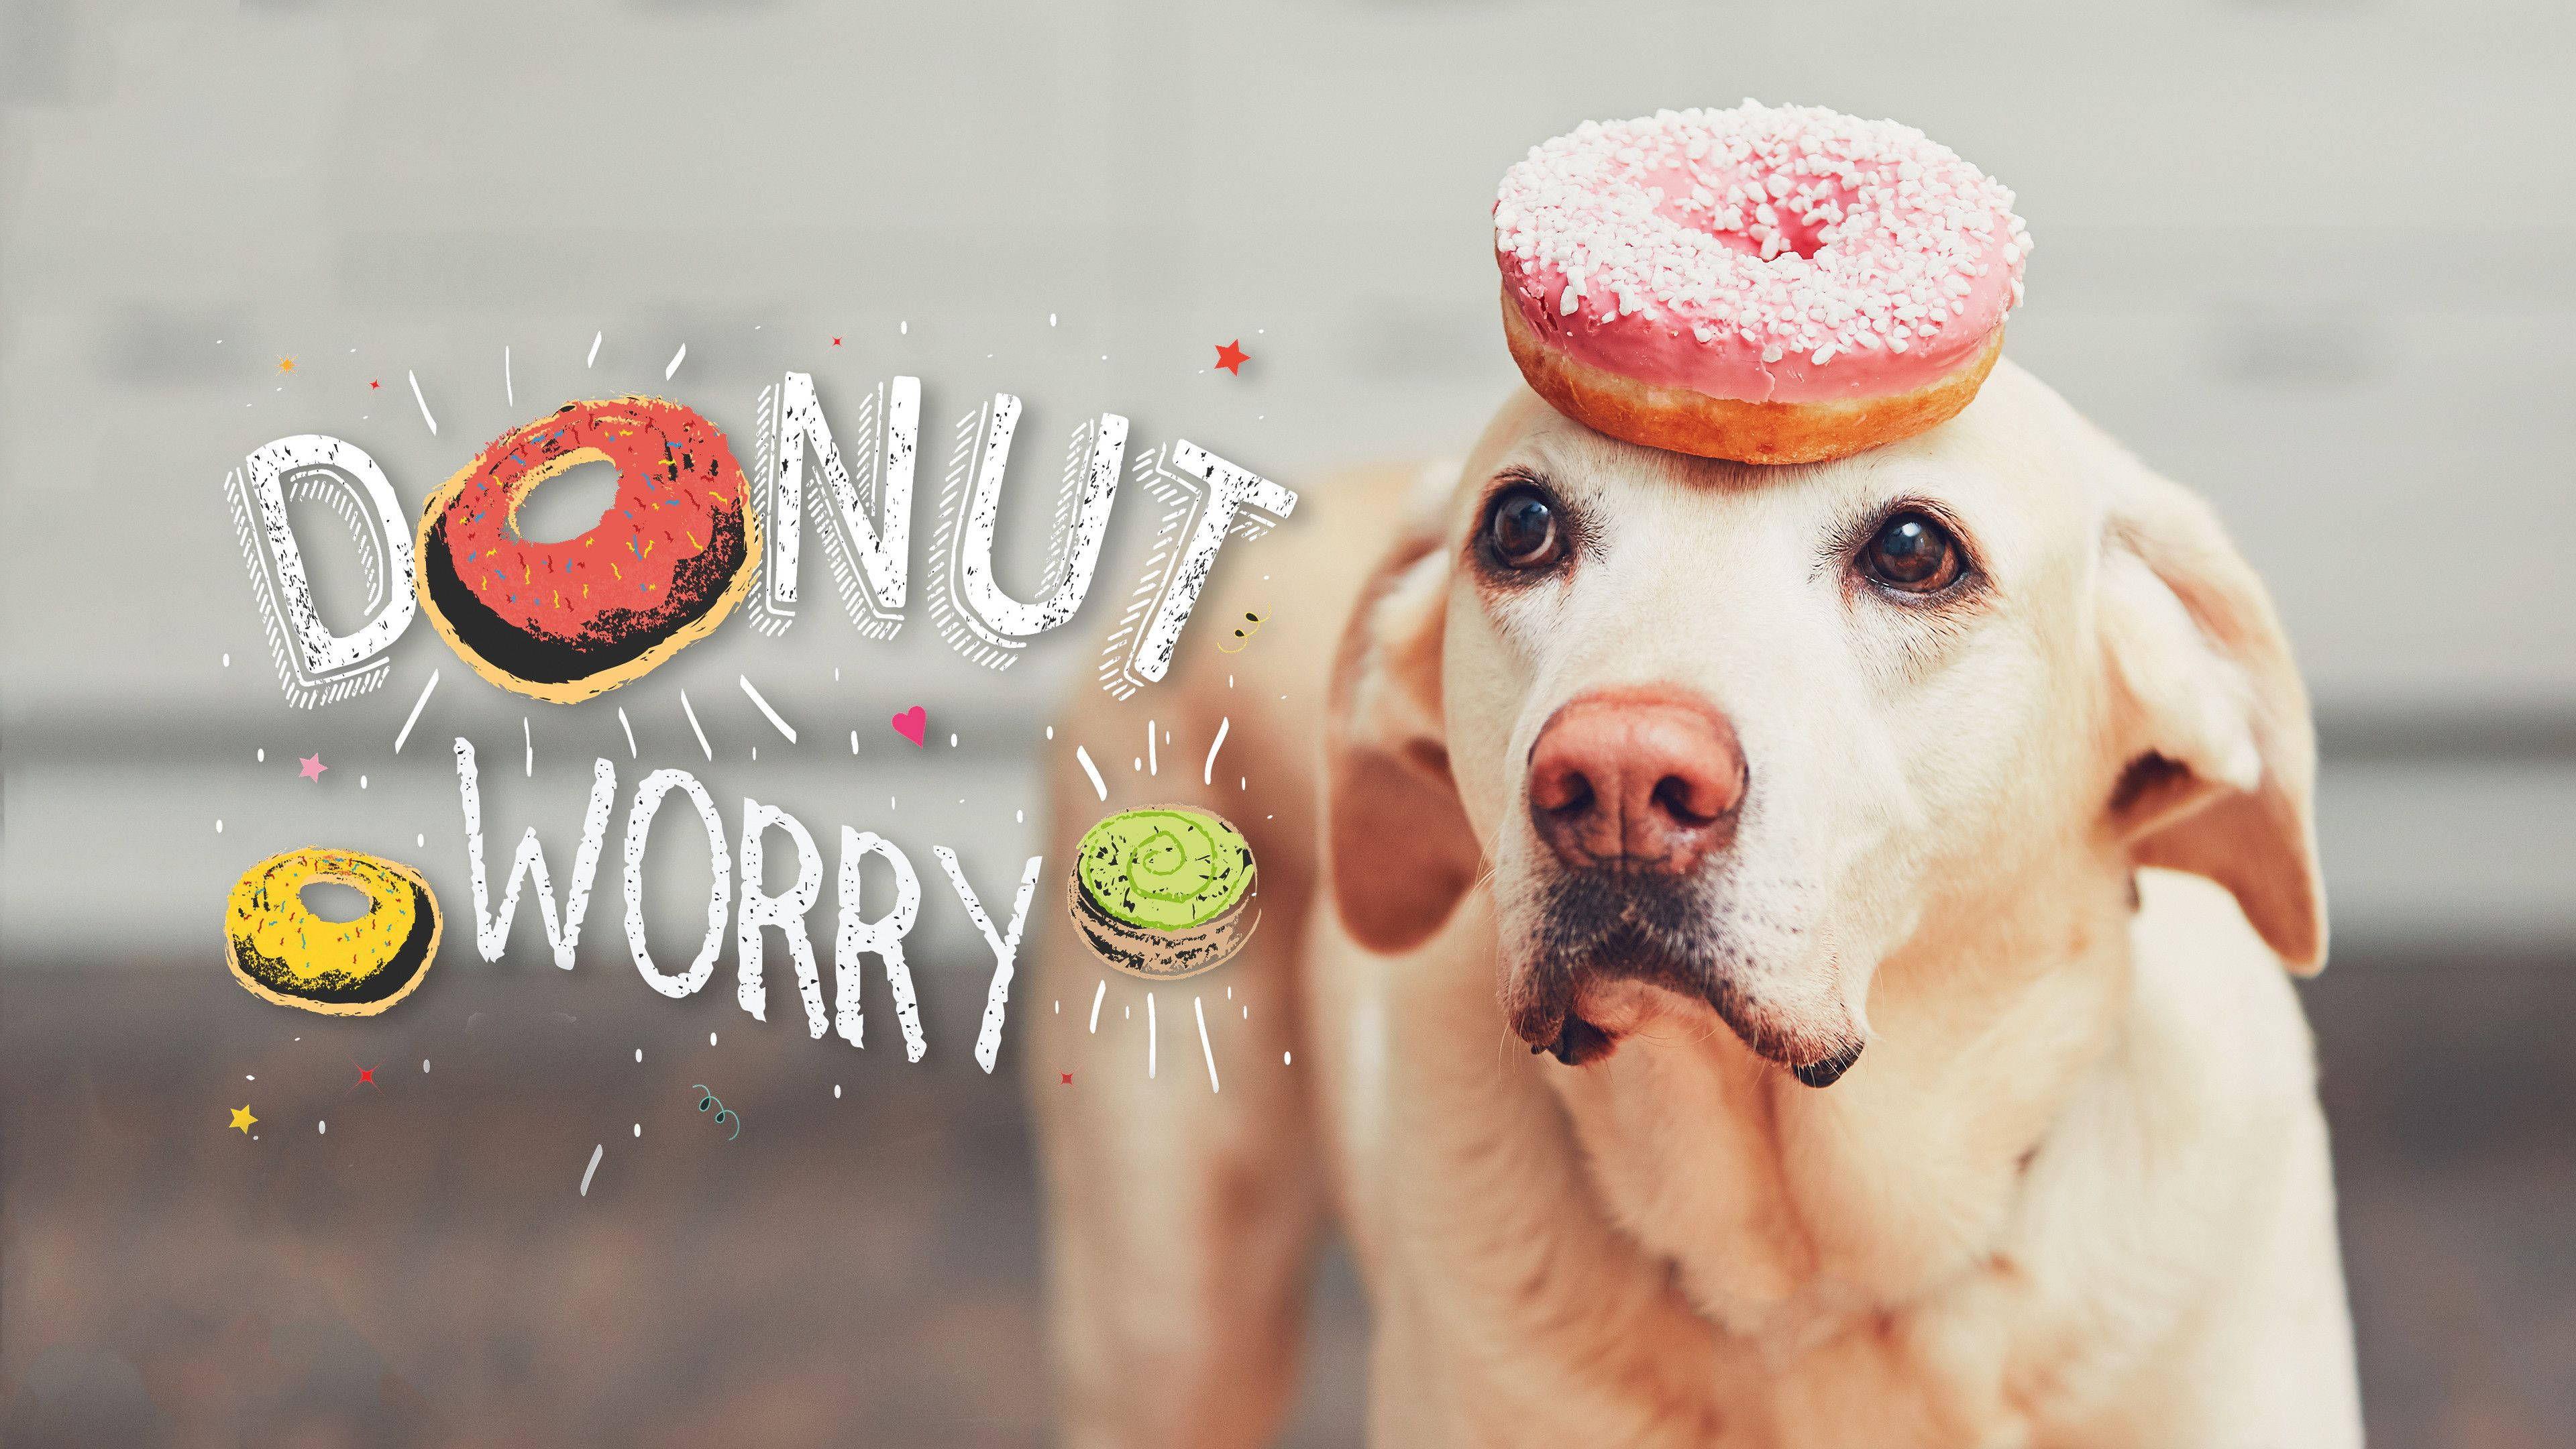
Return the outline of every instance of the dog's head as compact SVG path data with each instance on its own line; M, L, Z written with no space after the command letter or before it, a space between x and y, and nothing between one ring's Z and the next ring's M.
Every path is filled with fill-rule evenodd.
M1576 1065L1612 1050L1627 1002L1665 992L1716 1011L1752 1049L1819 1087L1841 1076L1867 1041L1867 990L1879 964L1927 929L1970 929L2014 905L2005 893L2112 881L2137 863L2195 871L2223 883L2287 965L2309 971L2323 959L2324 921L2309 819L2314 744L2304 695L2268 599L2205 505L2137 464L2029 375L2003 364L1967 411L1923 436L1830 464L1772 469L1696 459L1605 439L1523 393L1491 424L1450 498L1389 558L1344 638L1329 735L1332 878L1345 926L1373 950L1403 950L1431 936L1488 865L1503 943L1503 1006L1518 1035Z

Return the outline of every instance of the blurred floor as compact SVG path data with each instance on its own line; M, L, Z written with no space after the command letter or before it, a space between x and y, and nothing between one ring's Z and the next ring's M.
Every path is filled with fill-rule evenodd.
M665 1003L616 971L494 967L449 958L435 993L373 1025L293 1016L254 1003L217 970L12 971L5 981L5 1265L0 1265L0 1437L12 1445L814 1444L1017 1445L1046 1439L1035 1184L1015 1081L977 1073L958 1044L911 1068L882 1046L860 1054L707 998ZM2559 1038L2576 1013L2576 971L2562 953L2474 959L2347 958L2305 990L2322 1048L2368 1414L2376 1444L2521 1449L2576 1443L2575 1059ZM1327 1259L1292 1444L1351 1443L1364 1404L1365 1310L1346 1263ZM952 972L924 982L931 1023L971 1020L978 982ZM738 1141L697 1106L702 1082L743 1120ZM255 1141L222 1125L244 1101L260 1115ZM605 1149L586 1197L577 1191L593 1145Z

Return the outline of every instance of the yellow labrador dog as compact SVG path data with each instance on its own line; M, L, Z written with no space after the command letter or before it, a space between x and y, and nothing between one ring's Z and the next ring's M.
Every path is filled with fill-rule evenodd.
M1379 1445L2098 1446L2317 1449L2360 1442L2358 1399L2310 1039L2287 975L2321 963L2326 931L2310 821L2313 737L2303 690L2266 594L2204 505L2137 462L2009 362L1957 419L1914 439L1832 464L1764 470L1612 442L1521 394L1434 491L1385 475L1313 492L1293 527L1236 564L1201 616L1269 615L1240 653L1199 646L1167 685L1118 706L1092 695L1063 725L1113 767L1106 805L1078 769L1057 771L1055 861L1102 811L1170 799L1210 804L1245 827L1260 855L1261 927L1243 956L1214 975L1155 987L1107 972L1054 921L1025 1052L1050 1195L1051 1325L1070 1444L1254 1445L1275 1429L1291 1387L1311 1244L1329 1216L1352 1242L1375 1312L1370 1434ZM1126 767L1148 719L1160 745L1154 775ZM1221 1091L1203 1068L1194 1014L1208 1018Z

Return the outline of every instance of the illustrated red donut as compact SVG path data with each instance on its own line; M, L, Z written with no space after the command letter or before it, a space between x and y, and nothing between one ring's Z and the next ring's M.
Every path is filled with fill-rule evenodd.
M689 407L660 399L631 397L575 402L499 437L427 500L418 537L418 597L433 625L481 675L506 689L564 704L595 696L644 673L716 626L750 587L760 536L745 477L721 432ZM535 542L517 536L516 512L536 486L582 463L603 460L617 467L618 496L590 531L564 542Z
M1583 127L1535 148L1504 177L1493 214L1507 339L1527 381L1561 411L1612 437L1678 452L1765 464L1823 461L1928 430L1967 405L1999 354L2005 314L2019 302L2030 241L2010 191L1915 129L1811 107L1768 108L1750 101L1735 110L1693 110Z

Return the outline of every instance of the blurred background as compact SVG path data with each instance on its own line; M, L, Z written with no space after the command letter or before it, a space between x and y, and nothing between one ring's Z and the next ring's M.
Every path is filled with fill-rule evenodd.
M1005 582L1032 591L1062 438L1104 408L1131 416L1140 448L1185 436L1296 488L1341 462L1460 450L1514 378L1497 330L1487 217L1493 183L1530 144L1586 120L1757 96L1909 121L2011 184L2038 242L2010 353L2224 513L2276 594L2316 696L2335 963L2303 991L2320 1038L2369 1424L2380 1444L2576 1444L2576 613L2565 604L2576 286L2576 161L2566 144L2576 11L2535 0L2187 0L2155 5L1302 3L979 6L722 3L359 5L0 0L0 535L0 765L0 1438L11 1444L1041 1443L1046 1437L1035 1178L1012 1066L988 1079L967 1055L990 964L927 852L947 843L994 905L1037 848L1052 702L1089 683L1098 620L1144 565L1151 515L1125 500L1085 618L998 675L950 654L920 604L945 426L1003 389L1029 404L1003 530ZM484 684L416 623L381 690L312 712L284 705L224 501L224 475L272 437L325 430L368 449L411 509L488 439L561 400L643 389L686 400L747 444L761 387L809 370L836 416L897 371L925 379L914 619L892 644L859 640L810 561L804 616L780 639L736 623L641 683L580 707L533 705ZM931 1056L903 1064L878 994L872 1048L806 1040L772 944L772 1019L753 1023L724 987L668 1003L632 976L608 860L575 971L553 969L529 906L501 964L474 955L450 739L477 741L494 871L532 823L565 874L594 755L621 773L677 764L705 777L733 831L744 794L790 808L826 841L842 822L895 837L926 875L916 952ZM255 1002L220 967L219 902L250 862L311 843L418 861L448 906L442 963L414 999L370 1023L308 1017ZM1346 1265L1326 1254L1292 1443L1349 1443L1360 1421L1366 1312ZM667 811L652 852L656 954L684 959L703 919L704 869ZM336 519L298 512L329 620L359 608ZM744 1119L735 1143L695 1109L704 1082ZM792 747L757 715L740 674L801 728ZM886 716L927 708L928 748L896 741ZM1132 1026L1102 1032L1103 1062L1144 1050ZM432 670L442 678L400 754L394 741ZM1239 378L1210 368L1229 338L1252 356ZM256 1140L221 1125L248 1100Z

